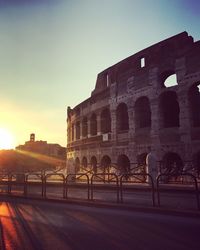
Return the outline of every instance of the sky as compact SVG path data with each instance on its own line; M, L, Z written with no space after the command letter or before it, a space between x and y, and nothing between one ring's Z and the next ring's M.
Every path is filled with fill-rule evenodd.
M105 69L147 47L184 31L193 37L195 41L200 40L200 1L188 0L68 0L0 0L0 128L5 128L14 136L15 140L13 145L16 146L29 140L30 133L36 133L36 140L43 140L49 143L57 143L65 147L67 141L66 132L67 126L66 122L67 106L73 107L90 97L91 93L95 86L97 74Z

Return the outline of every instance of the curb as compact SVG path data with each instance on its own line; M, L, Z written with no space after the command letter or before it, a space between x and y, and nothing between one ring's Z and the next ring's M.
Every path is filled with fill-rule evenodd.
M96 200L92 201L71 199L57 199L51 198L29 197L23 197L15 195L15 196L10 195L8 196L2 196L1 194L0 199L2 201L10 201L19 202L26 201L26 202L30 200L33 201L45 202L54 203L67 204L71 205L84 206L98 208L105 208L110 209L123 210L137 212L150 213L155 214L168 215L175 216L188 217L199 218L200 216L200 211L183 210L173 209L161 207L155 206L157 207L136 206L132 205L107 202L101 202Z

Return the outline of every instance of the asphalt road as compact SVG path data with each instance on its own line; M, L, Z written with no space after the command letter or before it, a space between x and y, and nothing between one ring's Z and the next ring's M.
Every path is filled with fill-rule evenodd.
M0 234L1 238L0 245L0 249L13 250L30 250L34 249L43 250L66 250L70 249L101 250L125 249L138 250L196 250L200 249L199 237L200 229L200 218L185 217L137 212L115 209L89 207L67 204L54 203L50 202L25 200L24 199L13 201L4 201L0 202Z

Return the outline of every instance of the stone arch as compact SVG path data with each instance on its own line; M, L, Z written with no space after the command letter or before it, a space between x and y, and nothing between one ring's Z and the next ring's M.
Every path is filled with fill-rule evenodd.
M146 164L146 160L147 152L143 152L145 153L142 153L138 155L137 156L137 160L138 166L145 166Z
M193 84L190 88L188 92L189 110L191 123L192 127L199 127L200 125L200 81L199 83Z
M178 85L177 81L177 77L175 71L173 70L168 70L164 72L160 75L160 79L161 87L166 88L173 86L174 86Z
M183 168L183 162L181 158L177 153L173 152L168 152L163 156L162 161L162 172L172 174L177 174L181 172Z
M172 91L169 91L162 93L159 98L160 115L161 119L161 124L160 124L162 128L177 127L179 127L179 116L180 110L176 92Z
M139 128L144 128L151 127L151 110L149 100L146 96L143 96L136 100L135 105L135 123L136 129Z
M81 164L84 169L86 169L88 165L87 158L84 156L82 159L82 160Z
M90 119L90 133L92 136L97 135L97 117L95 113L93 113Z
M82 135L83 137L87 137L88 131L88 122L87 117L84 117L82 121Z
M79 157L76 157L75 162L75 173L78 173L80 170L80 161Z
M129 129L129 124L128 109L126 104L124 103L120 103L117 108L116 112L117 122L117 130L120 131L125 131Z
M91 159L91 167L94 173L97 173L97 158L94 156L92 156Z
M103 169L108 169L110 167L111 163L111 159L108 155L104 155L101 160L101 167L105 168Z
M77 140L80 139L80 121L77 121L76 124L76 138Z
M109 108L104 109L101 113L101 131L102 133L106 133L111 132L111 117Z
M130 172L130 161L128 157L124 154L120 155L119 154L117 161L117 166L120 173L121 174L126 174Z

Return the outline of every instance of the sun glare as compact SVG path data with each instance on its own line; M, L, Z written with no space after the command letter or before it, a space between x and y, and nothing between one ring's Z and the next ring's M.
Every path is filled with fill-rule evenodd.
M14 139L9 131L3 128L0 128L0 150L3 149L10 149L14 148Z

